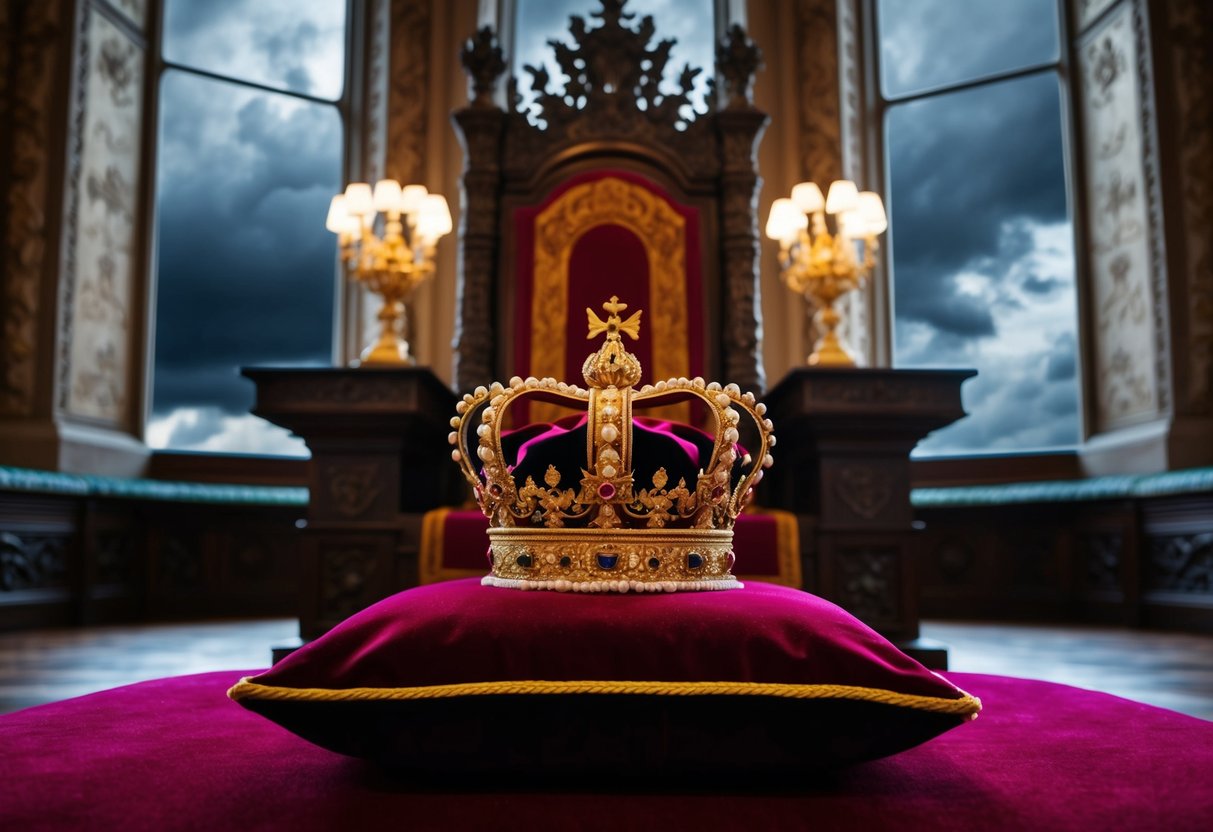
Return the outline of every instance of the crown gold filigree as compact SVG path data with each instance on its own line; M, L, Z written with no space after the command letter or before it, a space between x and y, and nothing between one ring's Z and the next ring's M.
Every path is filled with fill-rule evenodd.
M776 442L763 405L733 384L705 383L703 379L676 378L634 389L641 376L641 362L625 348L622 335L639 338L640 311L623 320L626 305L613 296L604 306L605 321L588 308L589 339L605 333L605 341L582 365L586 389L549 378L512 378L508 387L496 382L464 396L451 423L452 458L460 465L489 521L491 572L484 583L526 589L603 592L728 589L742 586L731 574L733 525L772 460L769 452ZM511 406L526 397L585 410L585 417L573 424L504 431ZM685 426L651 425L633 416L633 406L659 406L687 400L702 402L715 423L715 433L701 433ZM742 413L754 423L756 443L748 453L739 446ZM633 457L640 437L654 458ZM674 482L668 467L688 471Z

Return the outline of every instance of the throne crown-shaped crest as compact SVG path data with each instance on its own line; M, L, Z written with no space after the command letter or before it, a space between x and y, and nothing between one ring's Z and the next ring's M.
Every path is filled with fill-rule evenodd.
M599 349L587 357L582 370L587 389L550 378L512 378L508 386L496 382L464 396L451 423L452 458L459 463L489 521L491 574L483 578L486 584L513 588L592 592L715 590L741 587L731 573L733 525L772 460L770 453L776 442L765 406L733 384L706 383L702 378L669 379L635 389L641 378L640 360L626 350L623 337L638 338L641 312L623 318L627 305L614 296L604 305L605 320L588 308L589 339L606 335ZM526 397L585 411L552 423L509 430L511 406ZM632 411L689 400L700 403L714 431L647 418ZM743 425L754 440L748 449L739 445Z

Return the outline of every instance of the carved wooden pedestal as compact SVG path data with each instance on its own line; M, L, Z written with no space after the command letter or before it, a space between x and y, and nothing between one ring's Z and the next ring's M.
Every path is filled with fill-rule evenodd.
M946 648L919 639L918 594L912 546L909 453L922 437L965 416L960 397L961 382L976 374L971 370L904 370L848 368L803 368L792 371L764 397L778 434L777 460L761 490L763 502L795 512L802 520L805 587L847 609L929 666L946 668Z
M458 501L462 494L446 440L457 397L427 368L245 368L242 372L258 386L254 413L303 437L311 452L308 518L301 554L300 636L305 640L316 638L349 615L401 589L417 584L417 559L422 513L433 507Z

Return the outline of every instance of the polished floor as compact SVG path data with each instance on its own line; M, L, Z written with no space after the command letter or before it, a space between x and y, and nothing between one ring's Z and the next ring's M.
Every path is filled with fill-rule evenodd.
M944 642L950 649L950 667L954 670L1037 678L1090 688L1213 720L1213 636L1134 631L1120 629L947 622L927 622L922 635ZM298 632L294 620L277 619L42 631L0 634L0 713L147 679L213 670L252 668L267 666L270 647L291 643Z

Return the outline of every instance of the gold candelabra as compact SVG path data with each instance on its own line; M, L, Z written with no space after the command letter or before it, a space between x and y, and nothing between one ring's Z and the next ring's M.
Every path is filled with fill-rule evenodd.
M344 193L332 197L326 224L327 229L338 234L341 260L350 276L383 299L378 316L380 331L378 338L362 351L359 364L364 365L407 365L415 363L406 338L405 303L415 289L434 272L436 241L453 229L449 206L442 195L428 193L423 185L402 186L396 180L384 179L375 184L373 191L369 183L350 183Z
M780 242L781 277L790 289L806 297L816 311L814 319L820 334L807 361L812 366L853 366L855 362L838 338L837 328L842 318L834 304L840 297L861 286L874 267L878 235L887 230L887 220L881 197L873 192L858 192L854 182L840 179L830 186L828 199L815 183L808 182L795 185L790 198L779 198L773 203L766 226L767 236ZM833 219L833 234L827 221L827 214Z

